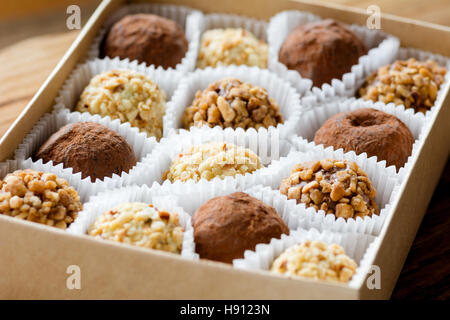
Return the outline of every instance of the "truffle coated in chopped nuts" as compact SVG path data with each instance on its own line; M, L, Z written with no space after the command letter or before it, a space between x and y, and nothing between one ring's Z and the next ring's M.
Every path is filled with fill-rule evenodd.
M263 41L258 39L248 30L240 28L228 28L224 29L214 29L208 30L201 36L200 47L197 62L197 67L201 68L233 65L239 65L256 66L260 68L267 68L268 52L268 45Z
M320 87L323 83L331 83L331 79L340 79L342 75L350 71L352 66L358 63L359 57L367 53L367 49L364 43L350 30L342 23L329 19L320 21L301 25L295 29L288 35L279 52L279 61L284 64L289 69L298 71L302 77L312 79L314 86Z
M288 199L295 199L298 204L302 203L307 207L312 207L317 210L322 210L326 213L335 215L336 217L345 219L369 216L380 213L375 201L376 191L364 170L358 166L356 162L344 160L328 159L324 159L319 161L311 161L305 162L295 165L291 172L290 176L282 180L280 187L280 193L286 195Z
M349 281L356 272L357 265L356 262L346 255L344 249L340 246L336 244L329 244L319 241L308 241L295 245L287 249L278 257L274 261L270 271L274 273L292 277L312 278L317 280L334 281L345 283Z
M113 25L109 31L104 41L102 51L102 56L119 57L122 59L129 58L131 61L136 59L140 62L144 62L150 65L161 66L164 68L175 67L184 57L188 48L188 43L184 31L175 21L151 14L133 14L124 17Z
M280 111L280 107L273 99L269 97L267 90L258 86L253 86L249 83L244 83L235 78L226 78L214 82L208 86L205 90L197 92L191 106L187 107L182 119L183 126L186 130L193 126L200 127L204 125L211 127L219 126L222 128L226 128L230 127L234 129L241 128L245 130L253 127L257 130L262 127L267 128L271 126L276 127L278 123L283 123L283 116Z
M108 116L112 119L120 119L121 122L129 122L131 126L139 128L141 132L146 132L148 136L155 136L158 140L162 137L163 129L163 117L165 113L166 95L164 91L151 79L146 75L136 71L125 69L120 69L103 72L94 76L89 83L84 89L76 106L75 110L81 112L88 112L92 114L98 114L102 116Z
M245 250L254 250L256 245L260 243L269 243L272 238L280 238L282 234L289 234L289 230L286 224L277 213L273 207L269 206L261 201L242 192L237 192L229 195L213 198L201 206L196 212L193 217L194 236L196 247L196 251L202 259L208 259L227 263L231 263L233 259L242 258Z
M194 145L180 153L172 162L169 168L163 175L163 180L169 179L172 182L179 180L184 182L191 179L198 181L201 179L211 180L217 177L222 179L227 176L235 176L239 174L251 173L261 167L261 162L258 156L252 150L237 146L231 143L217 142L212 142L199 145Z
M82 206L79 195L75 189L68 184L67 180L58 177L52 173L46 173L29 169L17 170L12 173L7 174L3 180L0 180L0 213L20 219L31 221L63 229L65 229L76 219L78 212L82 210Z
M42 159L44 163L52 160L54 164L62 163L65 168L73 168L73 172L81 172L82 178L90 177L93 182L97 179L103 180L106 177L112 177L113 174L121 175L122 172L127 172L136 164L136 160L133 149L124 138L114 131L103 125L91 122L81 122L77 123L71 123L64 126L51 136L40 148L34 156L34 160Z
M397 170L404 166L408 158L411 154L414 141L414 137L408 127L400 120L396 117L387 113L371 108L365 108L347 112L339 113L328 119L316 133L314 139L315 144L323 144L327 147L332 146L336 149L342 148L345 152L354 151L356 154L367 153L368 157L377 156L378 161L385 160L388 166L395 165Z

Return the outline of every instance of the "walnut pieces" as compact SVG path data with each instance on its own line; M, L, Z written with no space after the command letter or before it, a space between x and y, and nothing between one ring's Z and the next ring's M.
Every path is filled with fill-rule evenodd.
M18 170L8 174L4 179L0 181L0 213L20 219L31 221L63 229L67 228L75 219L78 213L82 208L79 195L73 187L69 187L68 183L65 179L59 178L54 173L45 173L29 169Z
M138 246L153 249L176 253L180 253L182 249L183 237L184 228L180 225L178 214L165 211L159 210L152 205L138 202L130 202L121 204L105 212L95 220L94 224L88 229L88 235L105 239Z
M227 28L225 29L212 29L207 31L203 34L201 39L197 62L197 67L203 69L209 66L213 67L233 65L239 65L256 66L260 68L267 68L268 60L268 45L264 42L258 39L250 32L241 28Z
M283 122L283 117L280 111L280 107L273 99L269 97L267 90L258 86L253 86L249 83L244 83L237 79L233 78L226 78L210 84L204 91L197 91L195 98L191 105L186 108L182 121L183 126L186 130L193 126L200 127L204 125L211 127L219 126L222 128L241 128L245 130L251 128L258 129L262 127L267 128Z
M93 77L84 89L76 106L74 111L83 112L88 112L92 114L98 114L101 116L108 116L112 119L120 119L121 122L129 122L131 126L139 128L141 132L145 132L149 136L155 136L158 140L162 137L163 131L163 117L165 113L166 103L166 95L153 80L144 74L136 71L123 69L124 70L114 70L103 72Z
M437 93L444 81L446 70L444 67L439 66L436 62L429 60L422 62L410 57L408 60L397 60L393 64L384 66L380 68L366 79L365 83L359 90L359 96L366 100L379 101L386 103L392 102L396 105L403 105L407 108L413 108L416 112L420 112L424 113L433 106L437 96Z
M366 173L354 162L345 160L325 159L325 160L305 162L296 165L292 170L290 176L282 181L280 188L280 193L286 195L288 199L294 199L299 203L304 203L306 207L312 207L318 210L322 210L329 214L333 214L338 218L343 218L346 220L352 218L370 216L374 214L379 214L379 210L375 201L376 191L373 186Z
M344 249L340 246L336 244L329 244L319 241L305 241L307 242L295 245L287 249L278 257L274 261L270 270L274 273L292 277L312 278L312 279L347 283L356 272L357 265L356 262L346 255Z
M211 180L217 177L222 179L227 176L235 176L239 174L251 173L261 167L261 162L258 156L254 152L249 149L243 148L230 143L218 142L212 142L193 146L178 155L172 162L168 170L163 174L163 180L169 179L172 183L178 180L185 182L191 179L198 181L201 179Z

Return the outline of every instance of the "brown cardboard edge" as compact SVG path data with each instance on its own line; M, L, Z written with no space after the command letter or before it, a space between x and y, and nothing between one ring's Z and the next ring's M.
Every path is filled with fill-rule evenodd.
M267 272L238 270L221 263L200 260L196 263L171 254L129 246L107 241L98 240L90 237L68 234L62 235L63 231L25 221L16 221L11 218L1 216L0 221L0 247L3 263L0 264L0 299L144 299L149 297L156 299L357 299L357 291L346 286L308 281L287 279L283 277L267 275ZM66 269L73 265L79 266L81 273L81 290L69 290L66 285L70 275ZM36 279L34 272L22 273L30 268L35 271L45 267L45 278ZM166 272L173 268L184 272ZM201 286L197 285L200 278L203 282ZM20 258L15 254L21 252ZM107 267L100 270L99 266ZM45 253L45 260L41 259Z
M89 45L105 16L119 5L123 1L105 0L99 7L86 25L83 30L60 62L30 103L15 122L1 141L2 148L0 151L0 158L5 159L10 155L26 133L40 117L42 114L48 110L59 88L65 79ZM349 287L334 285L330 285L306 281L299 281L293 289L291 280L285 279L278 279L274 282L281 281L284 285L278 286L274 283L270 288L272 292L267 297L260 292L244 293L229 285L235 277L244 280L251 279L255 280L253 288L261 289L254 277L267 284L268 278L273 278L259 272L247 272L233 269L226 266L218 266L214 263L198 262L199 269L204 269L207 264L210 269L211 279L217 280L215 274L218 268L223 270L225 278L230 281L223 281L223 286L240 293L239 298L276 298L285 299L290 297L294 299L301 298L319 298L323 299L332 298L352 299L357 298L387 298L391 292L396 279L403 263L404 259L399 259L393 267L393 275L382 281L387 281L388 286L383 287L381 291L377 292L368 292L364 286L358 291ZM67 244L62 248L71 248L69 239L74 236L66 237L56 237L53 230L44 230L40 227L33 225L27 225L28 230L23 229L25 222L11 220L4 222L7 217L0 217L0 233L9 244L13 239L18 241L23 240L21 234L34 235L42 242L50 244L49 248L53 248L54 243L63 242ZM9 298L19 297L24 298L42 298L57 297L78 298L64 293L59 295L52 291L47 291L40 288L33 292L34 286L26 281L34 281L26 277L25 282L12 283L12 287L11 295L5 295ZM403 211L399 209L401 203L407 198L402 197L397 204L395 214L384 227L383 240L374 260L382 266L389 266L389 260L391 256L386 254L382 249L388 246L387 241L396 237L395 232L391 231L390 225L398 220L402 221L403 214L396 214ZM431 196L433 189L429 188L431 191L424 193L422 206L424 210L415 210L413 225L409 230L405 236L405 240L401 241L404 251L400 253L406 257L407 251L414 237L416 232L424 213L426 204ZM321 10L322 15L333 16L344 21L348 21L356 11L351 9L349 12L342 11L336 12L331 6L321 7L320 5L312 4L309 1L301 3L299 8L316 13ZM275 2L250 0L247 2L260 4L264 2L269 6L262 5L263 11L270 12L285 10L291 6L289 2L276 2L276 6L272 5ZM450 38L450 33L446 30L427 24L414 22L413 25L420 29L419 34L426 34L428 31L442 35L446 38ZM83 246L88 250L104 250L103 246L111 247L115 247L115 245L86 242L91 239L71 239L76 244L72 247ZM31 241L28 245L19 246L11 249L7 248L5 249L13 258L15 252L34 253L31 249L35 244L35 248L38 252L41 246L38 241ZM116 295L117 291L112 290L109 295L102 289L100 296L95 297L89 294L83 294L79 296L85 298L115 297L119 298L128 297L120 294ZM135 250L128 248L116 248L119 252L112 249L105 250L109 252L112 256L126 254L132 258ZM445 47L442 53L438 48L437 42L449 44L449 41L443 41L441 37L439 42L433 41L432 46L423 49L445 54L450 52L449 48ZM423 180L416 181L426 182L433 186L437 183L440 171L435 170L434 174ZM154 253L145 252L144 265L154 262L161 263L160 259L152 259ZM416 165L421 163L425 166L427 155L423 153L421 161L417 160L413 170L409 176L408 181L414 177L414 171L417 175ZM252 6L247 6L247 8L251 8L251 12L241 12L232 11L236 13L257 16L261 9L260 7L256 8ZM210 289L207 293L214 295L207 298L226 298L225 293L220 293ZM388 17L387 20L394 19L393 27L403 26L402 19ZM13 294L20 288L22 283L22 289L28 290L28 294L23 294L23 290L18 296ZM438 140L429 137L437 134L431 130L426 143L429 147L428 142ZM214 2L214 10L228 12ZM132 297L145 297L149 295L142 291L142 296L132 293ZM49 258L53 256L58 257L57 252L48 251ZM190 4L203 3L203 0L191 0ZM407 193L409 188L405 185L401 192ZM186 287L187 291L197 289L194 284L193 287ZM183 1L163 1L173 3L183 3ZM436 121L437 114L441 114L442 106L434 117ZM358 13L361 19L367 17L362 13ZM288 294L284 291L289 288L293 290ZM165 298L174 298L179 297L176 295L168 296ZM183 297L196 299L195 294L188 297L182 296ZM396 229L402 229L402 225L397 224ZM200 293L197 293L199 298L206 297ZM448 110L448 95L445 101ZM21 128L23 132L18 133L17 128ZM28 265L33 265L33 260L30 260ZM23 263L23 269L26 269L27 264ZM24 238L33 240L32 236ZM190 267L198 265L190 263ZM296 294L292 295L297 290L301 290ZM6 242L0 240L0 245ZM138 287L141 282L135 282ZM279 295L274 297L274 291ZM171 262L172 266L178 262ZM14 277L15 281L21 277ZM206 3L207 6L211 6L211 3ZM353 19L353 21L358 23L358 20ZM246 274L245 276L237 275L238 274ZM1 288L8 288L2 285ZM236 295L231 298L238 298ZM222 6L226 2L221 2ZM98 249L99 245L103 249ZM141 255L136 254L136 258ZM88 258L87 263L91 263ZM434 39L437 37L428 37ZM442 131L445 133L445 127ZM171 258L175 261L179 260ZM23 258L28 258L28 255ZM383 15L383 22L385 18Z

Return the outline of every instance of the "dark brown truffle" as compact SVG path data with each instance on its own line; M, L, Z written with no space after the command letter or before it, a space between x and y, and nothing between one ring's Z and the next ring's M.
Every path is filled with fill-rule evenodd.
M246 194L247 193L237 192L229 195L213 198L200 207L193 217L194 236L196 248L196 252L204 259L208 259L227 263L231 263L233 259L242 258L245 250L254 250L257 243L269 243L272 238L280 238L282 234L289 234L289 230L286 224L277 213L274 208L267 205L261 201Z
M414 137L408 127L401 121L397 117L375 109L369 108L365 108L349 112L345 112L339 113L328 119L316 133L314 139L315 144L323 144L326 146L332 146L336 149L341 148L346 152L354 150L356 154L365 153L369 156L377 156L378 161L386 160L388 166L395 165L397 169L402 168L411 154L414 141Z
M79 122L65 125L50 137L40 148L33 158L35 160L42 159L44 163L52 160L54 164L58 164L62 163L65 168L73 168L73 172L81 172L82 178L91 177L91 181L95 181L96 178L103 180L104 177L111 177L113 173L120 175L123 172L127 172L136 164L136 160L133 149L124 138L114 131L103 125L97 123L87 122Z
M165 68L174 67L179 63L185 55L188 47L188 43L183 30L176 22L153 14L134 14L126 16L114 24L105 38L102 48L102 56L119 57L122 59L129 58L131 61L136 59L140 62L144 62L150 65L161 66Z
M298 71L302 77L308 78L312 80L314 85L318 87L325 83L330 83L333 78L340 79L342 75L350 71L352 66L358 63L359 57L367 53L367 49L364 43L351 31L342 23L329 19L317 22L309 23L298 27L289 34L282 46L279 52L279 61L287 66L287 68Z

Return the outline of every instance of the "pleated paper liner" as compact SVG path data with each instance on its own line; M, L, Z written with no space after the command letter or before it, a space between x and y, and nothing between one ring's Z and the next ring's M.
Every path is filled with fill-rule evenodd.
M168 106L166 121L167 128L175 128L174 133L178 132L182 126L181 119L187 107L191 105L195 97L196 92L206 89L208 85L216 81L229 77L237 78L243 82L248 82L255 86L260 86L264 88L268 91L269 97L273 98L280 106L280 111L284 119L284 124L279 124L275 127L272 126L267 129L263 127L257 129L258 133L271 135L274 131L279 131L279 136L284 138L290 135L294 130L296 125L299 120L300 102L300 96L289 83L289 82L280 78L275 74L267 70L263 70L255 67L239 66L224 67L199 69L182 79ZM209 128L207 125L202 127Z
M119 21L120 19L129 14L146 13L158 15L176 22L184 30L188 44L188 49L185 56L180 63L176 65L175 70L184 73L194 70L195 66L199 43L199 24L203 14L197 10L183 6L179 6L167 4L161 4L145 3L143 4L132 4L126 5L120 8L109 17L94 39L92 44L88 52L88 60L93 60L100 57L100 48L107 33L114 23Z
M289 177L291 170L296 164L308 161L314 161L331 158L332 159L342 159L356 162L367 174L373 186L377 192L375 200L380 210L379 215L345 219L341 218L337 218L332 214L327 214L322 210L316 210L312 207L306 208L305 204L301 203L297 204L307 211L306 227L321 230L328 230L336 232L355 232L375 235L379 234L385 220L392 212L392 204L399 195L400 183L400 177L396 174L394 166L386 168L384 162L377 162L375 157L368 158L365 154L357 155L353 152L344 153L341 149L335 150L321 146L317 146L298 137L295 146L298 151L293 151L286 157L281 158L279 161L273 161L271 165L267 168L264 183L277 193L283 179ZM289 200L295 202L295 200Z
M400 42L396 37L384 33L378 30L369 30L365 26L353 25L348 25L349 29L355 33L366 45L370 51L365 55L360 57L358 63L351 67L351 71L345 74L339 79L333 79L330 84L324 84L319 88L315 87L311 90L315 92L323 91L325 95L329 94L337 96L353 96L356 91L363 83L366 77L383 65L392 62L397 54ZM291 10L280 12L271 18L267 32L269 44L269 69L276 70L278 74L286 74L284 78L289 79L292 84L302 78L296 71L287 69L285 65L278 61L278 57L279 51L287 36L299 25L322 20L319 16L304 12Z
M34 163L42 163L42 160L33 161L32 157L37 151L47 140L54 133L66 124L82 122L94 122L104 125L122 136L130 145L134 151L137 163L138 164L145 156L150 154L157 144L155 137L148 138L146 134L141 132L135 127L131 127L129 123L121 123L118 119L112 120L108 117L101 117L98 115L92 115L88 113L69 112L66 108L62 110L56 110L51 113L45 114L26 136L15 152L15 159L20 160L28 160ZM120 175L114 174L110 177L106 177L102 180L96 179L95 183L92 183L89 177L84 178L88 184L94 184L98 185L99 190L106 190L111 187L118 187L122 186L129 175L136 166L136 165L127 173L123 171ZM48 164L52 166L54 161L49 161ZM77 176L81 179L81 173L76 173ZM65 168L68 170L72 173L72 168Z
M176 201L175 197L157 195L150 189L146 186L139 187L137 186L132 186L110 190L99 194L93 197L85 204L83 209L75 220L68 228L67 232L80 235L87 235L88 230L95 220L105 212L120 204L128 202L141 202L154 205L158 209L178 214L180 224L184 229L181 256L190 259L198 259L198 255L195 252L195 248L191 218Z

